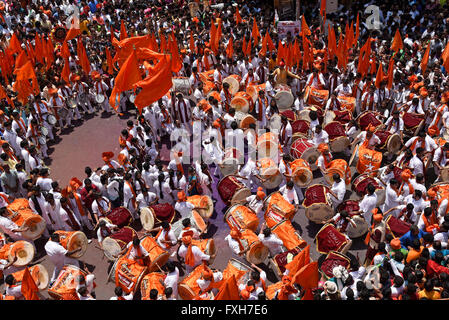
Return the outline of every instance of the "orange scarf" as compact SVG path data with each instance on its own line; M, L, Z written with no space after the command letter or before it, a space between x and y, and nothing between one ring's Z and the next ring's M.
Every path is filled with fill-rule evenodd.
M136 208L136 194L134 190L134 189L129 182L130 181L125 181L126 183L129 187L130 188L133 195L133 198L131 200L134 208Z
M422 215L424 224L425 224L425 228L426 232L431 233L433 233L433 229L435 229L439 230L439 224L437 219L436 218L434 213L432 211L432 213L428 219L425 215Z
M81 200L77 194L75 193L77 192L73 192L73 195L76 201L77 206L79 211L81 215L82 216L86 216L86 214L82 205Z
M6 153L9 157L10 158L17 162L19 162L15 155L12 151L8 149L6 152Z
M262 115L263 111L262 104L262 100L259 96L258 100L259 104L258 113L258 121L262 121ZM264 101L265 107L268 105L267 98L265 97Z
M203 57L203 61L206 69L206 71L210 70L210 66L208 57L206 56L208 55L204 55Z
M166 241L170 241L169 234L169 232L171 229L170 225L169 228L165 233L164 240ZM155 235L155 239L158 239L160 236L163 230L163 228L161 228L158 232L156 236ZM169 244L166 243L165 245L168 247L172 247L171 243Z
M411 146L410 145L410 150L412 150L412 152L415 152L415 148L418 142L419 138L416 138L413 142ZM424 149L425 147L425 139L423 144L422 142L421 145Z
M2 197L8 205L9 203L10 205L10 202L8 198L5 194L1 193L0 192L0 197Z
M192 244L188 244L190 245L188 246L185 258L185 264L190 266L193 267L195 263L194 255L192 251Z

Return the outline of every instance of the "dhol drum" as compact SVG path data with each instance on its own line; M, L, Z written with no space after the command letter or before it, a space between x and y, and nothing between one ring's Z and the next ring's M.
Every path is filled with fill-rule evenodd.
M125 257L123 257L118 259L113 265L110 272L108 277L108 281L114 279L116 287L121 287L123 291L127 294L136 292L140 286L141 279L148 273L148 266L142 266L137 263L132 263Z
M265 82L264 84L256 85L258 84L249 85L247 86L246 91L252 98L253 102L255 103L259 96L259 91L263 90L264 92L265 90Z
M407 233L410 229L411 224L397 218L391 215L385 220L385 224L387 232L393 235L393 236L397 238L402 236Z
M293 205L285 199L279 191L277 191L272 193L263 201L263 210L268 211L272 208L273 208L278 211L277 212L281 213L283 217L287 219L292 220L297 211L295 206ZM275 223L277 224L281 221L280 220Z
M165 274L164 274L160 272L151 272L143 277L140 287L141 293L141 300L150 300L150 291L155 288L158 292L158 297L162 297L164 294L165 288L161 281L163 282L165 279Z
M356 166L357 172L361 174L379 169L381 165L383 154L380 152L361 146L358 149L358 160Z
M344 125L336 121L332 121L324 126L324 130L328 133L329 137L329 145L332 152L342 152L350 145L350 141L347 135L346 136L346 131Z
M345 269L349 270L350 266L350 260L344 253L340 252L330 251L327 255L321 264L320 267L321 272L323 273L326 279L329 279L334 277L333 271L335 267L339 266L343 266Z
M95 95L95 100L98 104L102 104L105 100L105 96L102 94L99 94Z
M206 100L207 101L209 101L209 97L213 97L220 102L221 102L221 97L219 92L215 90L210 91L207 95Z
M46 269L43 265L40 264L36 264L36 265L29 267L29 271L34 282L37 286L40 291L46 289L48 285L49 281L48 273ZM23 279L23 274L24 276L25 269L23 269L12 274L16 280L17 281L16 285L20 285Z
M313 173L308 162L306 160L302 159L296 159L290 163L290 165L292 172L293 180L296 185L302 188L307 187L312 182L313 178Z
M307 246L307 242L304 240L302 238L299 234L294 228L290 220L285 219L270 229L272 230L272 232L278 236L282 241L284 246L287 250L291 250L295 248L304 248Z
M237 202L245 199L251 195L251 191L242 183L233 176L229 175L220 180L217 186L217 190L223 202L228 206Z
M352 239L361 237L367 233L369 228L369 226L365 219L359 215L351 215L351 219L352 219L356 226L354 227L353 225L349 223L345 231L348 237Z
M298 139L291 145L290 152L291 156L295 159L302 159L306 160L309 164L312 171L318 169L316 162L320 154L316 146L312 143L305 139Z
M325 224L319 231L316 235L315 239L317 246L317 251L322 254L327 254L332 251L340 252L344 254L348 251L352 244L352 241L343 234L336 229L334 225L330 224Z
M404 122L404 129L405 133L412 136L416 136L423 126L425 121L425 116L424 114L412 113L407 112L403 114L402 118Z
M200 72L199 75L202 82L210 81L213 82L214 80L214 75L215 69L214 69L203 72Z
M210 256L209 263L209 265L213 263L217 252L214 239L213 238L210 238L206 239L192 239L192 244L196 246L204 253Z
M225 151L224 155L219 168L223 176L234 174L238 171L238 169L239 165L244 163L244 159L242 154L238 149L234 148L226 148Z
M198 207L205 208L203 209L195 209L201 216L203 219L207 221L212 215L214 211L214 204L212 198L206 195L193 195L195 196L191 196L187 197L187 202L189 202Z
M305 99L305 103L309 105L316 105L322 107L320 108L324 108L329 96L329 91L327 90L319 90L308 86L307 88L306 86Z
M232 74L234 75L230 75L223 80L223 83L228 83L229 85L229 90L232 95L234 95L239 91L241 78L239 75Z
M329 188L323 185L316 184L309 187L308 188L305 193L305 198L303 204L305 208L305 214L308 219L313 222L319 224L329 219L334 216L334 211L332 208L328 193Z
M70 257L79 259L78 258L82 257L87 249L88 240L85 234L81 231L67 231L59 230L54 232L59 235L60 244L69 251L72 251L81 247L81 251L74 253Z
M266 132L258 137L257 147L257 151L259 156L259 158L269 158L276 159L278 155L279 151L279 141L278 136L279 135L274 132Z
M201 215L195 210L193 210L190 215L185 218L189 218L191 223L191 227L195 228L196 229L200 232L205 232L207 229L207 225L204 221ZM172 224L172 229L174 233L176 238L178 239L180 234L184 227L182 223L184 219L180 219Z
M76 288L78 283L76 278L80 275L86 276L87 274L85 271L73 265L65 265L60 272L53 284L48 290L48 294L53 298L57 300L61 300L63 295L69 293L76 294Z
M7 250L8 261L13 261L16 256L17 260L12 264L17 267L22 267L27 265L32 262L35 254L35 249L33 245L29 242L21 240L15 242L4 245L0 250Z
M371 184L375 187L376 191L375 192L377 196L377 205L383 204L385 200L386 195L385 194L385 188L375 179L367 174L361 174L357 178L356 177L352 183L352 190L356 192L358 196L363 197L367 192L367 187L370 183Z
M241 230L242 238L241 242L246 251L246 255L245 256L247 261L251 263L258 264L263 263L267 259L269 252L267 247L265 247L256 234L252 231L248 229Z
M107 237L102 241L101 245L104 253L108 260L113 261L117 259L119 254L137 235L136 231L130 227L125 226L113 234Z
M283 252L276 255L272 258L270 260L271 265L273 270L277 273L280 278L283 276L285 271L286 271L285 267L289 262L289 257L293 258L295 256L302 251L298 248L294 248L294 249Z
M44 219L39 215L34 213L29 204L28 200L23 198L18 198L11 203L7 206L8 212L8 218L18 225L19 228L26 227L29 229L26 231L22 231L21 233L23 237L29 240L35 240L39 238L44 232L46 228L46 223Z
M234 276L237 283L244 283L240 280L248 277L246 277L252 270L253 269L242 262L233 258L231 258L228 262L227 266L226 267L222 272L223 276L223 280L226 280Z
M110 223L114 224L118 226L118 228L122 228L126 226L129 226L132 221L132 216L128 209L124 207L113 208L110 212L108 212L104 218L100 218L100 220L105 220Z
M347 184L349 184L351 180L350 170L349 170L347 162L343 159L336 159L331 161L326 169L327 171L324 177L327 183L331 185L334 183L333 176L335 173L339 175L342 179L346 181Z
M378 136L381 141L379 149L383 151L387 151L392 154L395 154L400 150L401 146L401 140L399 135L397 134L392 134L388 131L384 130L376 130L374 135Z
M237 228L238 230L249 229L255 232L259 224L259 220L255 212L251 209L245 206L239 204L235 204L229 208L226 212L224 216L224 221L228 224L230 228Z
M154 238L150 236L146 236L145 238L141 240L141 244L144 249L148 251L150 259L150 263L148 267L148 271L151 272L158 270L163 267L168 260L170 256L170 254L158 245L158 244Z
M48 116L47 114L46 121L51 125L55 125L57 121L56 117L50 114Z
M198 296L201 290L196 281L201 278L201 274L206 270L204 264L200 264L178 284L178 293L182 300L193 300L197 296Z
M242 111L237 111L235 114L235 118L237 123L241 129L248 129L250 124L252 123L256 124L257 122L256 118L253 116L249 114L241 112Z
M160 204L155 204L141 210L140 212L140 216L143 228L148 231L152 229L155 225L160 223L164 221L171 223L175 217L175 212L174 208L171 204L167 203L162 203Z
M294 102L294 97L291 91L291 90L290 86L281 84L276 86L275 89L276 94L275 95L276 104L277 104L279 110L281 111L289 109L293 104Z
M362 131L366 131L369 125L370 124L374 126L376 128L383 124L382 123L376 116L376 113L371 111L365 111L358 116L356 120L361 130Z
M213 81L209 81L207 80L203 82L204 86L203 84L203 92L205 96L206 94L206 97L208 93L212 91L215 87L215 83Z
M278 135L282 126L282 122L281 117L278 113L276 113L272 115L269 122L270 131Z
M292 110L285 110L281 112L281 116L285 116L290 123L291 123L297 120L297 116L295 112Z
M43 127L40 127L40 131L42 135L46 137L47 135L48 137L48 130L45 126L41 126Z
M67 116L69 112L67 108L63 107L59 107L57 112L59 117L63 119L65 119Z
M243 91L238 91L233 97L230 104L236 111L240 111L244 113L247 113L253 110L253 103L252 98L249 94Z
M39 145L44 146L42 145L46 145L47 141L46 143L46 138L44 136L40 136L39 135L38 140Z
M270 158L262 158L257 161L260 175L265 181L260 183L267 189L273 189L279 186L283 182L283 177L280 172L278 167L274 161Z
M340 103L342 109L346 109L353 113L355 108L356 103L356 99L355 97L347 96L338 96L337 99Z
M291 124L292 128L292 143L296 141L298 138L307 139L309 136L310 122L306 120L300 119L298 119Z
M185 77L176 77L172 78L172 84L173 82L172 89L176 92L181 92L184 96L188 96L191 95L192 89L191 87L189 78Z
M353 119L352 112L348 111L350 110L344 109L346 110L337 110L333 111L333 112L335 116L332 120L332 121L336 121L342 123L342 124L346 124Z
M334 111L329 110L325 110L324 115L323 123L323 127L330 123L330 122L334 121L334 120L336 116L334 112Z

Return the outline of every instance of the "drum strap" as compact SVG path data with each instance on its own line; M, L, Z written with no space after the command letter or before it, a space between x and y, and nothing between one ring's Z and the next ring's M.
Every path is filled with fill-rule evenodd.
M225 94L225 104L226 112L229 112L230 103L232 99L230 92L227 89L223 89L223 90Z
M24 132L28 131L26 130L26 126L22 118L19 118L19 121L17 121L18 125L20 126L23 131Z

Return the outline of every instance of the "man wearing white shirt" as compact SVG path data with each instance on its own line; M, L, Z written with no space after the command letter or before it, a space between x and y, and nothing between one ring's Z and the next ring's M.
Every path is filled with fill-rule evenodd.
M416 149L416 154L414 155L410 161L409 165L413 170L413 174L415 175L420 174L424 174L424 163L423 161L425 149L424 149L420 147Z
M360 209L359 213L362 213L364 218L368 224L372 224L372 214L373 216L372 210L376 208L377 202L377 196L375 192L375 187L371 184L370 183L367 187L367 193L359 204Z
M276 234L272 233L270 228L265 228L265 223L261 226L261 230L258 236L259 239L265 247L267 247L270 253L271 257L273 257L280 253L284 252L283 242Z
M439 178L438 179L437 181L439 181L440 177L440 170L447 166L448 162L449 159L447 155L449 154L449 143L447 142L442 146L437 148L432 159L433 161L435 175Z
M196 246L192 244L191 243L191 237L189 236L184 236L186 237L182 238L182 243L178 251L179 256L183 258L185 261L189 246L191 245L191 251L193 255L193 261L192 265L186 264L186 273L188 274L204 261L209 261L211 257L211 256L204 253Z
M329 137L328 133L324 130L323 130L321 125L317 125L313 133L313 137L312 139L313 143L317 146L322 143L324 143L328 144L329 142Z
M120 287L116 287L114 290L114 292L116 296L110 298L109 300L133 300L133 294L132 292L127 295L123 295L123 289Z
M396 110L392 112L392 116L389 117L385 123L385 130L391 133L392 134L398 134L400 137L402 142L403 137L404 123L403 119L400 116L400 111Z
M429 202L424 200L422 197L422 192L419 190L415 190L413 194L411 194L406 197L405 196L404 202L407 204L413 204L414 207L412 217L411 215L410 220L414 222L412 223L417 223L418 214L423 212L424 209L428 206L429 206Z
M280 188L279 191L286 200L290 203L296 206L296 209L299 205L299 201L297 193L294 187L294 183L291 179L290 181L288 181L286 185Z
M164 284L165 288L169 288L168 287L172 288L173 292L172 296L176 299L178 298L178 291L179 273L179 269L170 261L168 261L165 266L166 267L168 272L164 280Z
M334 181L330 190L331 192L330 194L333 205L334 210L342 203L346 193L346 185L345 180L342 179L339 174L335 173L332 177Z
M384 213L393 208L398 206L402 204L404 199L402 195L398 195L397 193L399 190L399 186L400 188L399 182L394 178L392 178L386 188L386 193L385 202L383 205L382 210ZM396 209L389 214L391 214L396 217L398 213Z
M136 198L136 200L137 206L139 211L155 203L156 198L156 194L152 192L149 192L147 188L143 188L139 193Z

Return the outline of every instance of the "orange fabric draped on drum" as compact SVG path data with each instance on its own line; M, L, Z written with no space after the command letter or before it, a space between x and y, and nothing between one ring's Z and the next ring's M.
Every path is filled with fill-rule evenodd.
M353 113L355 108L356 103L356 99L355 97L345 96L338 96L337 98L341 105L342 110L343 109L346 109Z
M285 220L272 228L272 232L278 236L283 242L284 247L288 250L291 250L295 248L303 248L307 246L307 242L299 237L290 221L289 220Z
M235 108L236 111L240 111L246 113L253 110L253 102L252 98L248 93L243 91L238 91L234 96L231 101L231 107Z
M236 228L240 230L247 228L255 232L259 224L259 220L256 214L249 208L242 205L236 205L231 207L225 215L225 219L231 229Z
M291 220L295 214L296 213L296 209L294 205L289 202L283 197L281 193L277 192L273 193L269 196L267 210L265 211L270 211L273 206L277 211L278 212L283 214L285 218ZM299 159L303 161L305 160ZM293 167L292 170L293 172Z
M357 171L361 174L366 172L367 170L368 172L373 171L379 169L382 161L382 157L383 157L382 153L365 147L362 145L361 147L360 145L358 152L359 156L358 157L358 161L356 167Z
M57 278L53 284L48 290L49 295L54 298L59 300L63 298L64 295L72 294L77 296L75 291L77 283L76 280L77 276L80 275L86 276L88 274L82 270L77 267L70 265L66 265L62 269Z
M335 159L330 162L326 168L327 172L326 175L330 178L332 178L332 175L335 173L339 174L342 179L345 179L345 184L350 184L351 180L351 172L349 167L346 161L342 159Z
M141 278L145 275L148 270L147 266L142 266L135 261L128 259L126 254L118 260L116 265L115 274L115 285L121 287L124 292L128 294L135 291L139 283Z
M156 271L154 270L159 270L158 266L161 267L168 261L169 257L169 253L159 246L155 239L150 236L146 236L141 242L142 247L149 253L150 261L148 266L149 272Z
M162 273L158 272L152 272L143 277L143 278L141 282L141 292L142 300L149 300L150 298L150 292L153 288L157 290L159 295L163 295L165 290L165 289L164 285L159 281L164 281L166 276Z
M307 97L307 104L320 106L321 108L325 107L326 102L329 96L329 91L327 90L319 90L311 87L307 87L306 90L305 96Z

